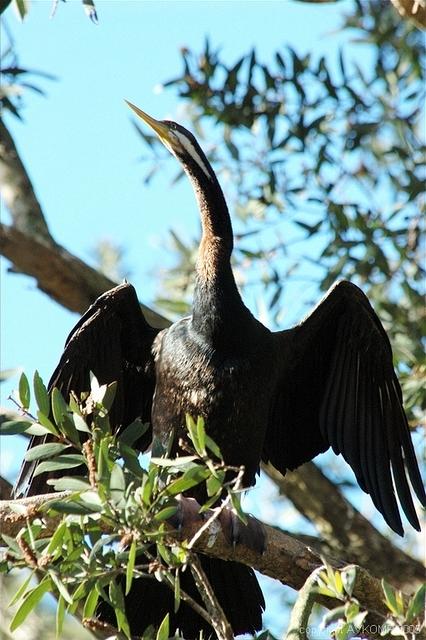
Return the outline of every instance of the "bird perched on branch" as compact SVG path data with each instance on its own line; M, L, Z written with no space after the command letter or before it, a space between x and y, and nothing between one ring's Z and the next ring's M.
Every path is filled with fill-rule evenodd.
M426 499L403 407L401 390L393 368L391 346L382 325L362 290L346 281L336 283L303 322L290 329L273 333L263 326L244 305L234 279L230 260L233 247L232 227L228 209L216 175L193 134L172 121L157 121L129 102L133 112L154 130L160 139L179 162L192 183L201 216L202 234L196 268L192 315L159 332L145 321L133 287L126 283L102 295L88 310L68 337L62 357L49 385L58 387L66 398L71 390L78 393L88 388L89 371L93 371L101 383L119 381L111 418L116 430L138 417L151 423L154 435L166 442L173 430L176 434L174 453L179 455L179 438L185 439L185 414L204 417L208 434L217 442L227 465L245 466L244 486L253 485L261 461L269 462L284 474L331 447L350 464L360 485L395 532L403 533L396 492L407 519L415 529L420 529L409 482L423 506ZM239 564L205 558L202 563L235 634L260 630L264 601L252 569ZM146 625L160 621L168 606L168 595L150 582L148 589L141 585L129 594L126 607L133 633L141 633ZM197 637L200 629L210 633L201 618L182 607L172 619L172 627L181 629L185 638ZM27 495L44 491L44 475L32 478L33 468L26 462L17 485L28 484ZM151 436L148 432L137 445L142 451L147 447Z

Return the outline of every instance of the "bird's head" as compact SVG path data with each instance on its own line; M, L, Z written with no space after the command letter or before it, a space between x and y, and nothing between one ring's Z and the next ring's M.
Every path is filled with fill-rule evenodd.
M215 175L200 146L191 132L175 122L167 120L156 120L130 102L126 100L127 104L136 114L140 118L153 129L167 149L176 157L183 166L193 172L196 170L200 171L210 180L215 180Z

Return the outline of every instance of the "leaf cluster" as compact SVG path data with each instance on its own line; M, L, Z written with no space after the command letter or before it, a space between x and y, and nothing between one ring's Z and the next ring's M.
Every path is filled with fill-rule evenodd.
M413 637L415 633L421 629L421 619L424 601L426 585L421 585L406 604L401 592L394 589L383 578L382 585L384 601L389 610L389 614L379 629L370 630L367 619L368 611L361 610L359 601L353 596L354 589L357 578L357 567L349 566L341 570L334 570L328 563L324 561L324 569L318 573L312 589L315 594L340 600L343 604L327 612L323 617L320 627L324 629L332 625L336 625L332 633L334 640L348 640L360 634L364 637L371 632L383 636L394 635L401 636L406 639Z
M174 526L179 523L179 496L205 482L208 499L201 512L214 505L227 493L235 509L240 513L239 489L231 468L225 466L219 449L206 433L202 419L187 418L188 455L173 459L169 457L171 442L155 444L158 455L145 464L132 445L148 426L136 420L117 435L112 432L107 413L114 399L115 385L102 385L92 376L90 392L66 402L56 388L49 394L36 371L33 386L37 405L36 418L28 413L31 400L30 386L24 373L19 382L19 401L26 419L2 424L0 436L26 432L44 437L42 443L28 450L25 460L37 464L34 474L45 473L54 491L45 511L46 516L60 517L55 533L46 537L44 513L22 529L16 540L3 535L4 555L0 567L3 572L29 566L33 571L20 587L11 602L19 605L11 623L11 632L19 627L46 592L53 592L57 598L56 628L59 637L66 613L79 613L90 625L100 601L104 600L114 608L117 629L126 637L131 637L125 609L125 599L135 578L157 579L174 590L176 611L185 595L180 588L180 575L190 561L190 544L173 535ZM157 630L147 631L147 638L168 638L168 618ZM66 499L54 498L57 491L71 491ZM35 575L39 581L35 587L32 580Z
M3 109L10 112L17 118L22 120L21 112L23 105L23 98L26 91L31 91L40 95L45 96L44 90L40 87L38 83L34 83L33 78L49 80L56 80L55 76L51 74L37 70L28 69L20 65L17 54L11 42L2 52L0 62L0 104Z

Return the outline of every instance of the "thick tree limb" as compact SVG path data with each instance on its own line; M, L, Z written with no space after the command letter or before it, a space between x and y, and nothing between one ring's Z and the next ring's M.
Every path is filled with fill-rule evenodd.
M82 313L86 311L89 305L93 303L99 295L116 286L117 284L57 244L48 245L11 226L0 224L0 253L10 260L13 265L12 272L25 274L35 278L39 289L48 295L59 304L72 311ZM155 327L162 328L169 326L170 322L165 318L141 303L142 310L148 322Z
M385 576L400 588L411 590L424 580L424 569L422 563L405 553L384 536L361 514L350 504L336 488L313 463L308 463L284 477L271 466L264 467L265 472L279 487L280 492L290 499L300 513L313 522L324 541L329 547L331 554L336 557L344 557L347 561L362 565L377 576Z
M312 572L322 565L322 560L318 554L295 538L267 525L263 525L266 537L266 550L262 555L241 544L234 546L229 544L217 522L214 522L211 527L200 536L194 546L194 550L214 557L241 562L297 590L301 589ZM29 521L41 516L40 510L45 504L53 499L63 501L71 492L62 492L23 499L0 502L0 534L4 533L15 538L22 527ZM380 581L358 565L356 583L353 595L359 600L361 607L371 612L370 623L380 624L387 615L388 611L383 601L383 594ZM200 520L192 520L189 524L185 524L180 533L181 538L191 540L203 524ZM41 514L47 526L43 532L43 536L49 536L55 531L61 516L50 518ZM338 604L337 600L321 597L320 603L329 608L333 608ZM330 560L330 564L336 568L342 568L346 563ZM17 513L15 505L26 506L26 511ZM426 640L426 635L422 630L416 640ZM373 633L367 637L376 637Z

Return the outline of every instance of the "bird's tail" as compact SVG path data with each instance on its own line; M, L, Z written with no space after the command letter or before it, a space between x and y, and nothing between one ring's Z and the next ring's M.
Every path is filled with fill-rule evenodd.
M249 567L235 562L225 561L204 556L200 556L202 566L218 600L233 630L234 635L245 633L254 633L262 628L262 614L265 605L262 593L253 570ZM174 612L174 595L171 589L153 577L134 579L130 593L125 598L126 612L132 635L142 635L146 628L151 625L158 627L167 612L170 617L170 636L178 630L186 640L198 639L202 630L204 638L216 637L210 624L194 611L192 607L182 601L177 612ZM181 575L180 588L202 606L204 606L188 567ZM100 619L111 624L116 625L114 612L108 604L104 602L98 608L97 614Z

